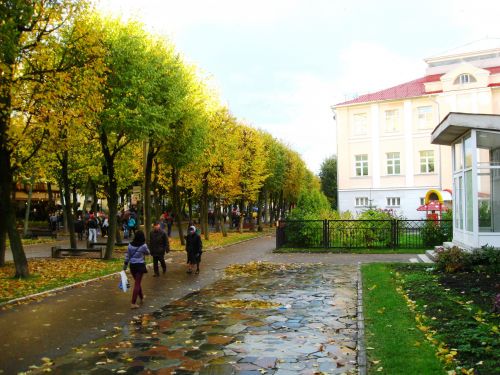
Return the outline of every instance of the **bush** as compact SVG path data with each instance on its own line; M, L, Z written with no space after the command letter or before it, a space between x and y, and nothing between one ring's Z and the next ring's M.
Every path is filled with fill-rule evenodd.
M437 259L436 261L437 269L449 273L454 273L463 270L467 267L468 260L467 255L463 250L456 246L448 249L444 249L444 248L437 252Z
M442 223L430 220L425 223L421 230L421 233L423 244L427 246L431 246L440 245L447 241L451 240L450 226L446 223Z
M437 252L437 268L446 272L451 273L462 271L480 271L485 268L490 272L500 274L500 250L489 246L484 246L471 252L464 251L456 246L449 249L442 249Z

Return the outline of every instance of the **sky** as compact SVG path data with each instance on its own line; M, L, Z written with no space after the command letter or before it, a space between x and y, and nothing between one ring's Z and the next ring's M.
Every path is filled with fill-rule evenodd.
M500 38L500 0L422 0L418 1L390 0L130 0L97 0L99 9L105 13L126 19L140 20L150 32L162 35L169 39L188 62L196 64L218 92L221 100L237 118L256 128L264 129L299 153L312 173L319 173L322 162L336 153L336 129L331 106L353 97L386 88L425 76L424 58L443 54L449 50L488 37Z

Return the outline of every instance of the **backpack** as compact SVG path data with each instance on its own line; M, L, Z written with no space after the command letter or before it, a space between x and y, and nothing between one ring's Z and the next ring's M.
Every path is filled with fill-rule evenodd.
M136 224L136 222L134 218L132 217L130 217L128 221L127 226L130 228L134 228Z

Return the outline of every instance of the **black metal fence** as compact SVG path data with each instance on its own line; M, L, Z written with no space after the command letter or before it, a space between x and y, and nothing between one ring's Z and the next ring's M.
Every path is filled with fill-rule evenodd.
M446 241L451 241L452 235L452 220L321 220L288 220L280 222L277 229L276 248L286 247L293 248L320 248L341 249L364 248L423 248L441 244Z

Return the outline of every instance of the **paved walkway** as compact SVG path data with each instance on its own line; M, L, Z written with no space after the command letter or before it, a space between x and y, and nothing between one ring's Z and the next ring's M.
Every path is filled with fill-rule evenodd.
M203 368L203 374L258 374L259 368L278 375L303 373L321 366L343 370L354 369L355 345L351 345L349 358L341 357L342 349L337 350L335 363L331 355L324 338L333 337L331 329L344 329L344 342L355 342L355 336L352 324L352 305L356 299L353 287L357 279L354 265L358 262L385 261L407 261L412 255L284 254L272 254L276 241L271 235L254 240L204 253L201 275L186 275L184 266L185 256L182 252L169 256L169 269L164 277L154 278L147 274L143 287L147 296L146 304L138 311L129 309L130 294L118 290L118 276L52 295L28 304L17 305L0 312L0 330L2 337L0 356L0 371L9 374L27 370L30 365L42 365L42 357L55 358L60 373L70 373L78 362L87 363L80 369L94 373L139 373L146 369L155 370L166 369L155 373L169 373L182 364L173 361L168 372L166 363L156 364L161 360L172 360L171 355L185 358L184 369L174 370L178 374L192 374L200 372L199 362L206 364L208 358L213 368ZM273 273L256 277L242 277L235 280L221 280L225 268L231 264L252 262L257 260L286 264L310 264L320 262L324 265L302 266L300 272L291 266L291 274L278 277ZM217 306L218 302L246 299L281 303L268 309L238 310L239 306ZM111 348L111 340L116 340L115 345L128 345L146 352L162 346L181 351L169 355L125 351L127 355ZM90 350L86 361L75 357L72 348L92 345L93 340L109 347L105 350ZM279 354L280 342L289 340L288 348L296 348L298 342L308 350L302 354L295 352L286 358ZM344 326L337 326L326 319L341 301L343 312L336 315L348 319L336 323ZM184 329L189 325L206 326L206 330ZM295 323L304 329L300 334L294 333ZM245 326L238 332L234 326L239 324ZM340 302L334 301L333 296L341 296ZM336 286L342 286L344 291L335 291ZM212 301L209 310L204 301ZM312 349L319 353L314 360ZM98 362L92 362L96 356L100 356ZM311 315L317 308L319 314ZM224 336L232 338L226 342ZM344 343L343 349L350 347ZM103 353L107 356L103 363ZM197 365L189 361L199 361Z

